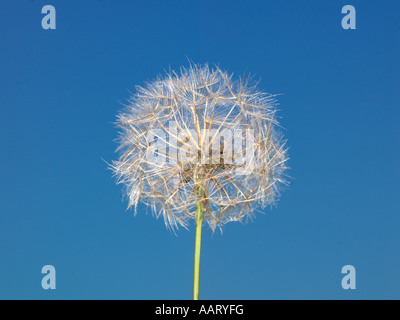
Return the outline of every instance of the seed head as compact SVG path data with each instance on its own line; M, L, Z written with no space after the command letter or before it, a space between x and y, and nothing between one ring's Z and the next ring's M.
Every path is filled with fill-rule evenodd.
M281 187L286 184L285 175L287 157L285 145L285 141L277 130L276 105L273 95L258 91L255 85L250 85L250 81L233 81L232 76L218 68L210 69L207 65L201 66L192 65L188 69L182 68L179 75L173 72L142 87L137 87L137 92L129 99L129 103L118 116L117 125L121 130L118 142L120 155L118 161L114 161L112 167L118 182L125 186L125 193L129 201L129 207L137 207L139 201L151 207L156 217L163 216L167 227L187 227L189 219L195 219L197 202L202 203L204 221L208 223L212 230L230 221L242 221L253 215L255 209L276 203Z

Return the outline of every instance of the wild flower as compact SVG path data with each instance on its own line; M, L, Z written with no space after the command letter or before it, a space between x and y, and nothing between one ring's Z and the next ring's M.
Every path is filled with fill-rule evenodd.
M125 193L129 201L129 207L136 207L141 202L150 206L157 217L162 215L167 226L174 228L180 226L187 227L190 220L194 219L200 231L204 220L213 230L230 221L243 221L252 216L255 210L275 203L279 197L281 187L286 184L286 163L288 158L284 140L278 129L275 96L262 92L249 80L233 80L231 75L217 68L211 69L207 65L201 66L192 65L187 69L181 68L180 73L171 72L142 87L137 87L136 93L130 97L125 108L118 116L117 125L120 130L118 150L120 154L118 161L114 161L112 166L119 183L125 185Z

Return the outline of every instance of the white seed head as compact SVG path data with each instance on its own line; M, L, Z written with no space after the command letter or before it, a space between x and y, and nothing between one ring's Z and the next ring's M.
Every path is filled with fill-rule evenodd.
M118 116L117 125L121 129L118 150L120 154L118 161L114 161L112 167L119 183L124 184L126 196L129 200L129 207L134 206L135 210L140 201L151 207L156 217L163 216L167 227L187 227L189 219L195 219L197 201L202 203L204 221L208 223L212 230L230 221L242 221L252 216L254 210L275 203L279 196L279 191L286 182L285 175L287 156L285 141L277 130L276 105L273 95L258 91L255 85L250 85L248 81L233 81L232 76L218 68L210 69L207 65L201 66L192 65L188 69L182 68L179 75L173 72L148 84L144 87L137 87L137 91L129 100L129 104ZM202 190L200 198L198 190Z

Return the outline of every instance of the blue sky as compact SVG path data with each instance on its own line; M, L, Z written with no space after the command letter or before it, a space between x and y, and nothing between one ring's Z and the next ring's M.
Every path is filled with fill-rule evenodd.
M400 81L400 2L396 1L152 1L8 1L3 2L0 17L0 193L0 299L192 299L194 225L173 235L141 205L136 216L130 211L105 162L115 159L117 131L113 124L116 114L134 86L153 79L165 70L188 66L188 58L197 63L217 64L238 76L249 73L260 79L260 86L268 92L279 95L281 123L288 141L292 182L276 208L268 209L246 225L232 223L225 226L223 234L205 229L203 235L200 288L201 299L400 299L400 287L399 121ZM356 6L357 30L343 30L341 8L348 4ZM41 268L48 263L56 268L57 290L43 290ZM46 3L56 7L56 30L43 30L41 9ZM341 268L349 264L356 268L356 290L343 290Z

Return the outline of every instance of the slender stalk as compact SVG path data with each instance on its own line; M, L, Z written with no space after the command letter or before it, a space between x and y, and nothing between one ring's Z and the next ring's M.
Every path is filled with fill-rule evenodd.
M201 239L202 226L203 222L203 210L201 200L197 201L196 214L196 228L195 245L194 268L194 277L193 296L193 300L198 300L199 298L199 283L200 261ZM199 196L200 200L203 197L201 188L199 188Z

